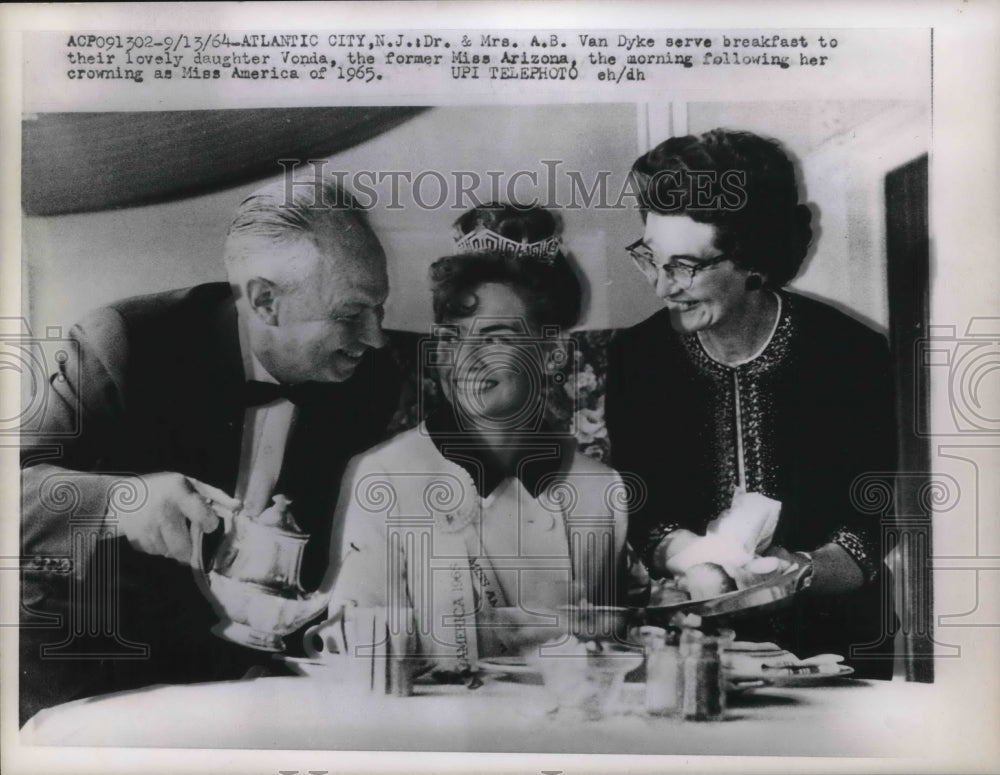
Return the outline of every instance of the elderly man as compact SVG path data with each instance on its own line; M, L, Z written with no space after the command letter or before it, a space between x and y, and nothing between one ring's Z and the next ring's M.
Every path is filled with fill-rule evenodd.
M311 535L303 562L303 585L311 589L321 582L330 553L331 517L343 468L350 457L379 440L396 405L399 383L380 328L388 287L384 253L362 210L330 181L318 188L282 182L255 192L238 207L224 247L229 281L125 300L90 314L70 332L77 344L50 383L43 438L22 452L22 552L31 559L22 575L21 658L21 719L26 719L40 708L79 697L156 683L236 678L268 656L209 635L217 618L197 588L191 568L190 522L212 534L223 511L240 507L259 514L277 491L293 500L296 522Z

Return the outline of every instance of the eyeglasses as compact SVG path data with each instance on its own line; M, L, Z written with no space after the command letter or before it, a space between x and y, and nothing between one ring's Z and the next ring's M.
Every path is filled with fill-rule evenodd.
M651 284L655 285L661 269L676 285L685 290L691 287L698 273L729 259L729 256L724 254L701 261L688 261L673 259L665 263L658 263L652 250L644 242L642 238L625 247L636 266Z

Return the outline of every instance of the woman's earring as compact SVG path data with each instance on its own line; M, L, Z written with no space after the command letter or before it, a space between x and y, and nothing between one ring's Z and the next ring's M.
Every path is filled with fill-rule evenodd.
M745 284L745 290L752 291L760 290L763 286L763 280L760 274L752 274L747 277Z

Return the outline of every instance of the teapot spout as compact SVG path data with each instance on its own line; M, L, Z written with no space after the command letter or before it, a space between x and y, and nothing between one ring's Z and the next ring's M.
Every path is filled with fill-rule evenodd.
M294 630L298 628L326 611L330 597L330 591L322 588L306 593L300 598L298 606L299 610L294 621Z

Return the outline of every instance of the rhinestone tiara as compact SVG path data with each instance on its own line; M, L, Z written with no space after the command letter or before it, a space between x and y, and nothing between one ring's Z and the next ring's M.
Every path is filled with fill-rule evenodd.
M519 257L536 259L549 264L553 263L562 246L561 240L555 236L535 242L522 241L518 242L497 233L485 227L480 227L466 234L456 234L455 243L460 252L474 252L496 251L504 253L512 253Z

